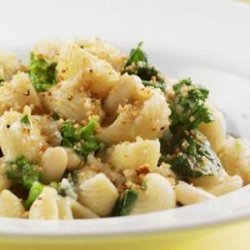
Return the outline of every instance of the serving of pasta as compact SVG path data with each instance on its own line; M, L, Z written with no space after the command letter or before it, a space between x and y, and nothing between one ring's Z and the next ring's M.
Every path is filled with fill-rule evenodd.
M80 219L132 215L171 209L210 200L227 193L239 189L250 182L250 143L246 140L227 135L224 117L209 99L209 92L206 88L193 83L191 79L173 80L165 78L161 72L150 64L141 42L126 56L105 41L96 38L88 40L78 40L67 42L40 42L32 49L28 65L9 54L0 53L0 146L1 150L0 169L0 216L33 219Z

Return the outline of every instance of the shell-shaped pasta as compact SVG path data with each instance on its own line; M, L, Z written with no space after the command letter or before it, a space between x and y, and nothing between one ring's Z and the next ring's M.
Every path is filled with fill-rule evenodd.
M24 155L29 161L38 161L41 156L41 151L46 145L45 141L40 132L40 130L36 120L30 114L30 109L28 108L24 110L24 113L20 113L13 111L8 111L3 114L0 118L0 144L4 157L5 155L5 160L10 161L15 160L19 156ZM23 115L28 115L30 124L28 125L21 122L21 119L25 116Z
M140 78L134 75L129 75L126 73L121 76L116 86L112 89L107 97L104 102L104 107L105 111L111 115L115 115L117 112L119 105L123 105L129 102L132 103L137 102L141 102L145 101L150 97L150 93L147 88L146 89L142 83Z
M56 62L58 61L59 53L60 55L61 46L62 46L60 42L58 41L41 41L35 45L33 52L34 52L37 58L41 58L51 63Z
M152 89L150 98L137 108L137 106L125 105L120 111L117 117L112 124L106 127L103 127L97 136L100 140L108 144L113 144L118 143L124 141L134 141L138 135L144 139L153 139L158 138L162 135L164 130L169 127L169 120L170 110L166 102L164 96L160 92L160 90Z
M225 141L224 145L220 153L219 152L219 157L221 161L223 166L230 176L231 175L240 175L244 181L244 185L250 183L250 145L249 141L242 139L236 139L232 137L228 137Z
M214 151L218 153L222 148L225 141L226 133L226 127L225 120L223 114L210 104L208 104L208 107L213 116L213 121L209 123L204 123L199 126L199 130L205 135L211 144L211 148L212 147Z
M57 70L59 79L64 80L70 79L80 72L82 71L83 75L82 81L86 89L94 96L101 98L105 97L108 93L117 83L119 79L119 75L108 62L97 57L92 54L86 50L81 49L76 43L68 43L63 46L57 67Z
M78 202L74 200L73 199L71 203L72 211L74 218L79 219L93 218L97 218L100 217L88 208L84 206Z
M214 195L219 196L239 189L243 186L243 181L241 177L236 175L235 176L231 176L227 175L222 182L222 183L219 184L211 187L206 190Z
M111 212L115 204L118 197L118 192L116 188L112 182L102 173L100 173L80 183L78 195L79 195L79 200L81 203L89 208L98 215L101 216L108 216Z
M146 184L146 190L140 192L133 208L130 214L138 214L152 212L157 211L174 208L176 205L176 199L174 190L168 179L156 173L148 173L144 178L144 180Z
M88 51L92 54L110 63L117 71L121 71L123 69L126 59L126 57L121 54L121 52L105 41L98 38L92 38L94 39L82 40L77 41L80 47Z
M236 190L242 187L243 183L242 179L240 176L234 175L236 176L231 176L226 173L224 169L221 172L216 175L210 176L203 176L199 178L194 178L191 180L194 185L200 187L205 190L217 196L225 194Z
M21 61L16 58L17 57L11 54L4 54L0 53L0 79L7 81L11 80L12 76L18 72L24 70L24 65L22 65Z
M59 214L59 219L64 220L73 219L72 206L72 202L71 198L67 197L62 197L58 196L57 199L57 203Z
M148 165L148 169L155 169L157 165L158 161L160 157L160 144L158 139L152 140L144 140L140 138L137 138L136 142L125 142L112 146L107 152L107 161L115 167L119 169L135 169L143 165Z
M10 187L11 183L10 181L7 177L5 173L5 165L3 161L1 159L0 161L0 192L5 189L8 189Z
M47 150L42 154L41 164L43 171L43 178L46 183L49 183L55 181L57 182L60 181L65 171L68 164L68 155L66 151L63 147L50 147L46 149Z
M5 111L10 110L10 109L18 111L22 111L25 105L29 105L32 109L40 107L40 102L37 94L31 82L27 73L19 72L13 77L11 81L7 82L4 82L3 86L1 86L0 97L0 114L1 114Z
M95 115L102 116L102 113L100 101L94 98L90 98L85 91L82 82L81 78L83 74L81 72L76 75L71 79L66 80L58 83L58 84L51 88L49 92L42 94L42 99L45 106L52 112L56 112L61 117L67 119L71 119L80 122L85 119L86 119L90 116Z
M176 185L175 189L177 201L184 205L188 205L202 202L216 198L215 197L215 196L204 190L200 188L194 186L182 181L178 181L180 182Z
M57 194L56 190L50 187L44 187L43 191L42 192L34 202L31 207L28 215L30 220L31 219L41 219L48 220L59 219L59 211L57 201Z
M18 217L16 218L22 217L22 216L25 211L25 210L20 199L13 194L13 193L8 190L3 190L0 194L0 217Z

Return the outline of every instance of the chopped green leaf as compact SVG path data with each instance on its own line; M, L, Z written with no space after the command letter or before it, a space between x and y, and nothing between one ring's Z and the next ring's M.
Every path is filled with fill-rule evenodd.
M3 86L4 80L2 79L0 79L0 87Z
M33 203L41 193L44 187L40 182L36 181L35 181L31 187L29 193L28 198L24 201L24 205L26 209L29 209Z
M34 53L32 52L30 56L29 71L30 77L33 84L35 88L38 92L42 92L46 91L52 86L56 83L56 63L48 63L46 60L42 59L37 59Z
M97 124L97 120L93 117L88 123L86 126L75 125L70 121L68 121L64 122L62 126L60 132L61 130L62 139L61 144L66 147L71 147L78 154L82 156L86 159L88 155L92 152L96 152L104 149L104 144L98 141L95 137L95 131Z
M23 116L21 120L22 123L27 125L31 125L30 124L29 116L27 114Z
M211 148L210 144L202 133L197 130L190 131L186 131L184 134L175 136L172 139L169 143L168 148L165 143L164 148L161 144L161 150L162 156L161 160L170 164L172 169L179 177L184 178L190 177L197 178L204 176L214 175L222 169L220 161L216 154Z
M135 203L138 198L138 194L136 191L129 189L127 189L122 196L118 199L113 211L113 215L116 216L120 216L129 215L132 209L135 204Z
M213 119L212 115L206 106L206 102L208 98L209 92L208 90L202 87L195 85L193 85L190 79L186 79L181 81L173 86L174 93L175 93L173 101L170 103L171 115L170 117L171 121L170 129L172 133L174 133L181 130L182 131L188 130L195 129L202 123L208 123L214 120Z
M141 61L146 62L147 62L147 56L141 49L141 48L143 44L142 40L137 46L137 47L131 50L127 61L125 65L125 68L134 63L135 64Z
M37 167L38 166L33 163L28 161L24 156L19 156L15 161L7 162L6 167L6 175L9 179L18 184L21 184L25 189L29 190L32 186L34 182L39 181L41 180L42 176L41 172L40 172Z
M53 119L54 120L59 120L60 118L61 117L57 114L59 113L53 112L51 116Z
M162 74L154 67L149 64L148 61L146 53L141 49L142 45L141 41L136 48L132 49L126 63L124 68L123 73L127 73L131 75L136 75L141 78L142 82L145 86L149 86L161 89L164 93L165 89L165 80Z

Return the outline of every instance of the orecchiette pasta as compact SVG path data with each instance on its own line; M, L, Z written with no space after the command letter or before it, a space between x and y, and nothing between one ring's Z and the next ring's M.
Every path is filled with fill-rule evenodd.
M23 214L25 210L22 203L20 199L13 194L13 193L8 190L4 190L0 192L0 216L3 217L22 217Z
M78 195L79 193L79 201L84 205L88 207L99 216L106 216L110 215L111 212L116 201L118 197L118 192L116 188L112 183L104 174L100 173L80 183L79 190Z
M146 190L139 193L138 199L135 203L134 207L132 209L131 214L136 214L152 212L161 210L174 208L176 205L176 198L174 190L167 178L163 177L159 174L153 173L151 173L146 175L144 179L146 187Z

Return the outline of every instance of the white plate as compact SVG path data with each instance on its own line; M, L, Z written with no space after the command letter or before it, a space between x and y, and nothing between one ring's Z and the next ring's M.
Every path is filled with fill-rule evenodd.
M3 51L7 49L17 53L22 57L27 57L28 46L41 39L66 39L95 36L100 36L112 42L122 49L127 51L139 41L143 40L151 60L156 65L168 76L172 78L178 78L189 77L209 87L212 93L212 98L229 117L231 132L250 138L250 103L249 99L250 93L250 6L235 1L217 0L164 0L143 1L135 0L118 1L116 0L92 1L69 0L42 0L38 1L30 0L8 0L1 3L0 28L1 32L0 47ZM100 235L142 233L149 231L170 230L205 225L233 220L245 217L250 217L250 187L246 187L241 190L209 202L197 205L162 212L130 217L72 221L34 221L10 219L0 219L0 235Z

